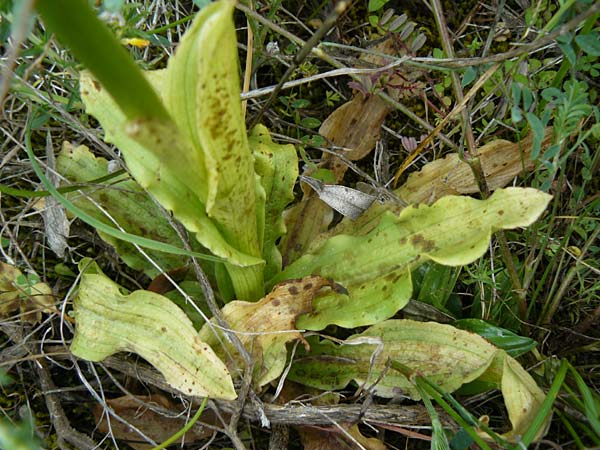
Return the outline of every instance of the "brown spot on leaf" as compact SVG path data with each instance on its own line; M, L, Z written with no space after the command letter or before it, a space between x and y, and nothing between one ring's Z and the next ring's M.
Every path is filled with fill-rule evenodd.
M436 248L435 243L435 241L431 240L425 239L422 234L416 234L411 237L411 244L425 252L429 252L434 249Z
M288 288L288 292L293 295L297 295L298 293L299 292L297 287L295 286L291 286Z
M96 80L92 80L92 83L94 87L98 92L102 91L102 87L101 84L97 81Z
M503 210L499 210L498 213L498 215L502 216L504 213L504 211Z
M281 302L280 301L280 300L276 298L276 299L273 300L272 303L273 306L279 306Z

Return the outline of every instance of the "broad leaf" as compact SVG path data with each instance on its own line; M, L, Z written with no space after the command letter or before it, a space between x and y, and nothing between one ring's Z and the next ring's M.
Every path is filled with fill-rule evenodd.
M357 235L338 235L321 242L275 277L271 283L313 274L332 279L346 288L347 294L327 293L315 299L315 311L299 319L298 324L300 328L319 330L330 324L335 324L348 328L373 324L391 317L407 303L413 290L409 271L428 259L444 265L457 266L467 264L482 256L486 250L493 230L513 228L530 225L543 211L552 196L534 189L524 188L508 188L503 190L498 190L487 200L478 200L467 197L446 196L431 206L421 205L407 207L397 216L388 211L381 216L379 221L368 225L368 232L360 228Z
M405 395L417 400L421 397L413 382L398 372L390 369L386 362L394 360L427 378L448 392L453 392L464 384L478 379L491 383L502 391L505 403L513 428L505 437L511 439L525 431L544 401L544 394L532 378L517 361L479 336L450 326L431 322L418 322L407 320L388 320L371 327L362 333L351 337L339 346L330 341L310 340L310 351L295 361L288 375L291 380L324 390L342 389L353 379L358 385L371 389L376 395L389 398Z
M261 243L263 251L263 258L266 262L265 277L270 279L282 270L282 257L276 245L277 240L285 234L286 230L282 217L284 209L294 198L294 187L298 174L298 162L295 149L292 144L282 145L273 142L265 127L260 125L254 128L249 138L249 143L255 158L255 172L260 178L260 182L265 195L264 222Z
M237 49L232 15L234 3L220 0L204 8L197 16L165 70L145 74L166 107L169 118L138 118L128 121L108 93L85 72L81 78L81 92L87 111L99 119L106 133L106 140L117 145L124 155L130 171L143 188L147 190L190 231L195 234L198 241L216 255L224 258L230 263L226 266L239 298L253 300L261 297L263 292L262 260L257 231L257 217L264 213L255 201L256 187L253 158L249 149L239 95L239 82L237 74ZM242 266L254 266L243 271Z
M169 61L164 82L164 102L181 132L197 154L204 159L205 172L202 177L194 176L189 182L206 186L207 197L203 199L208 215L216 221L228 242L233 242L237 248L250 255L259 255L256 228L254 161L248 146L244 118L241 109L236 35L232 16L235 3L230 1L218 1L201 10L179 45L175 55Z
M189 231L196 233L197 240L215 254L240 263L255 264L261 260L241 253L226 242L215 225L206 214L199 183L194 189L184 184L184 179L190 182L195 179L199 180L205 170L202 163L191 161L186 155L193 153L189 145L177 141L178 130L172 125L154 126L155 132L144 130L142 124L138 122L128 125L129 134L124 127L126 119L108 94L87 72L83 72L80 80L81 92L87 111L99 120L105 131L105 141L116 145L124 154L129 168L140 185L152 193L165 208L170 209ZM157 73L153 73L150 78L158 91L160 78ZM151 142L147 147L130 136L135 136L142 142L146 141ZM160 136L165 136L164 142Z
M207 344L202 341L187 316L172 302L163 296L149 291L139 290L129 294L123 294L120 287L103 274L95 263L85 258L79 265L83 270L79 291L74 303L76 331L70 350L75 356L92 361L100 361L113 354L122 351L137 353L159 370L171 386L188 395L203 396L225 399L234 399L236 395L231 377L226 367Z
M240 332L239 337L242 342L251 353L256 364L257 372L255 376L256 383L261 387L280 376L285 366L287 357L286 343L295 340L305 342L300 331L296 329L296 318L300 315L311 311L314 295L324 288L337 288L331 281L321 277L314 276L296 280L286 281L274 287L271 293L258 302L233 301L224 306L222 312L224 317L233 330ZM219 355L223 357L228 354L235 354L235 348L222 337L222 333L211 323L204 325L200 332L201 339L215 348ZM224 343L227 348L220 347L218 343Z
M76 193L66 195L75 205L100 221L110 225L114 224L105 213L106 212L127 232L176 246L182 246L181 240L163 213L137 183L126 176L121 176L108 186L90 189L86 196ZM108 161L103 158L95 157L84 145L75 147L66 141L57 159L57 169L63 176L76 183L84 183L108 175ZM128 266L136 270L142 270L150 277L155 277L160 271L152 264L131 244L98 231L101 238L112 246ZM165 271L186 265L188 257L150 250L146 250L147 254ZM194 250L201 251L200 245L196 245Z

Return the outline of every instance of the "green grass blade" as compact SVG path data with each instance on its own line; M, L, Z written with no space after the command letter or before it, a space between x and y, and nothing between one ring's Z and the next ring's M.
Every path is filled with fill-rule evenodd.
M571 436L577 448L581 450L585 449L585 447L579 436L579 433L574 429L572 425L567 418L561 411L557 410L556 413L563 425L567 430Z
M61 193L61 194L73 192L79 190L84 190L92 186L108 181L125 173L125 170L121 169L106 175L89 181L84 184L74 184L67 186L56 188L57 192ZM4 193L15 197L34 198L41 198L53 195L49 191L45 190L33 191L13 188L2 184L0 184L0 193Z
M168 114L157 95L131 57L106 26L97 18L95 13L88 5L87 0L38 0L36 7L47 27L56 34L59 40L70 47L72 52L94 75L111 95L128 119L142 118L167 118Z
M432 403L429 396L423 386L424 382L422 377L416 375L415 380L415 386L421 395L423 403L431 418L432 431L431 450L450 450L450 446L439 416Z
M449 405L438 391L436 386L424 377L418 377L421 381L417 387L429 396L441 407L442 407L451 418L464 429L483 450L491 450L491 448L477 433L472 424L478 424L478 421L469 414L464 418ZM408 378L410 378L413 372L410 368L393 359L390 364L391 368L398 371ZM461 410L463 409L461 405Z
M540 428L545 423L548 416L551 413L554 402L564 381L569 365L566 360L562 360L558 371L542 405L537 415L536 415L529 428L523 436L520 444L528 447L533 441ZM518 446L514 449L523 448Z
M588 420L590 425L596 434L600 437L600 414L592 392L577 371L571 366L570 370L583 397L584 408L584 412Z
M28 125L26 129L25 140L25 147L33 169L38 177L50 193L69 211L83 221L100 231L118 239L150 249L179 255L192 256L206 260L218 262L223 262L223 259L212 255L189 251L174 246L150 239L145 238L121 231L115 228L102 223L78 208L60 193L52 184L44 174L41 168L37 162L31 146L31 130Z

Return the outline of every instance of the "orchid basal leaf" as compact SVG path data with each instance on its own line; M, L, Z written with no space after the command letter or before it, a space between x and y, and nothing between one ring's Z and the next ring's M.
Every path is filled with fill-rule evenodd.
M102 222L113 225L112 221L107 216L104 211L127 232L176 246L181 246L181 240L167 219L152 200L135 181L124 175L106 187L92 190L85 196L75 192L65 196L78 207ZM76 147L65 141L56 162L58 172L74 183L85 183L109 174L108 162L105 158L96 157L83 145ZM97 230L100 237L106 242L112 245L128 266L136 270L143 270L146 275L152 278L158 275L159 271L156 266L148 261L131 243L117 239ZM167 271L185 265L188 259L187 257L151 250L145 251L162 270ZM200 245L196 244L195 250L201 251Z
M209 346L201 340L188 317L170 300L154 292L139 290L127 295L122 294L119 286L103 274L95 263L86 257L80 264L83 272L78 294L74 302L76 330L70 351L76 356L91 361L100 361L113 354L121 351L136 352L162 373L167 383L187 395L226 399L235 399L236 395L231 377L226 367Z
M143 121L137 121L126 126L127 120L112 99L92 77L88 72L82 72L80 80L81 92L87 111L99 120L105 132L105 141L116 145L125 156L129 169L140 185L149 191L165 208L170 209L188 230L196 234L197 239L214 254L242 264L250 265L260 263L260 259L245 254L233 247L224 239L219 230L206 214L202 196L200 179L204 170L202 164L190 162L188 156L191 152L190 146L178 141L178 131L172 123L155 124L147 129L143 130ZM155 88L159 87L157 72L150 79ZM194 190L183 181L198 181Z
M260 178L261 187L264 192L265 202L263 226L258 228L262 231L261 245L263 249L263 257L266 262L265 273L265 278L269 279L281 271L282 263L282 257L276 245L277 240L285 234L286 230L282 215L286 206L294 200L294 187L298 174L298 162L295 148L292 144L282 145L273 142L265 126L259 125L253 129L248 141L255 160L255 172Z
M300 331L296 329L295 321L298 316L311 311L314 297L316 293L325 288L335 288L334 284L329 280L316 276L310 276L299 280L290 280L277 285L273 288L272 292L257 302L234 301L227 304L222 311L224 318L234 331L240 331L239 338L246 348L250 349L257 368L255 379L258 386L262 386L279 377L284 370L287 358L286 343L295 340L305 342ZM201 339L213 347L224 360L227 354L236 354L235 349L232 345L228 344L226 350L218 344L227 341L216 335L222 333L211 324L205 324L200 332Z
M527 188L508 188L503 190L497 190L488 200L478 200L468 197L446 196L431 206L423 205L409 206L397 216L388 211L382 214L378 224L367 233L358 236L338 235L325 240L317 247L311 247L308 253L293 263L271 281L271 283L313 274L333 279L347 289L347 294L331 292L315 298L315 312L298 319L298 327L307 329L320 330L332 323L348 328L373 324L391 317L408 303L412 289L410 271L425 260L432 260L441 264L455 266L467 264L482 256L486 250L493 230L515 228L529 225L536 220L546 207L551 196L538 190Z
M257 238L255 199L254 161L248 146L244 117L241 109L237 46L233 16L235 1L218 1L207 6L201 10L179 45L175 55L170 58L164 82L164 102L185 139L204 158L205 176L194 182L206 185L207 196L203 199L208 215L218 223L226 239L248 255L260 256Z
M453 392L464 384L477 379L490 382L501 390L513 429L503 437L510 439L523 434L543 403L545 396L533 379L517 361L479 336L450 326L431 322L417 322L409 320L387 320L371 327L360 334L352 336L339 346L330 341L310 340L310 351L296 359L288 375L288 379L324 390L343 389L352 379L358 385L371 389L376 395L389 398L403 395L407 395L416 400L420 398L419 393L411 380L389 368L387 362L393 359L435 383L447 392Z
M195 234L198 241L216 255L224 258L230 263L227 267L236 288L241 298L261 296L262 292L262 261L257 230L257 207L255 199L256 181L239 98L239 82L237 74L237 49L232 15L233 3L221 0L202 9L171 59L166 70L145 73L170 115L169 119L125 117L108 93L85 71L81 77L81 92L87 111L99 120L105 131L105 140L118 146L124 155L130 171L142 187L146 189L190 231ZM257 266L249 269L247 277L237 269L247 266Z

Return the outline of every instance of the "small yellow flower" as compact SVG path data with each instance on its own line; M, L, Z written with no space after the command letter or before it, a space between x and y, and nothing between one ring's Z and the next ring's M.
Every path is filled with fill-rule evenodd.
M134 46L140 48L144 48L150 45L150 41L146 39L136 38L124 38L120 40L123 45L129 45Z

